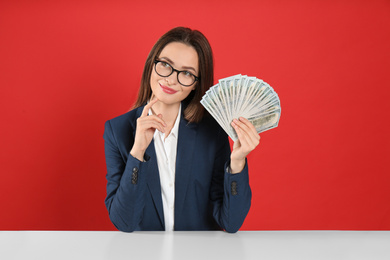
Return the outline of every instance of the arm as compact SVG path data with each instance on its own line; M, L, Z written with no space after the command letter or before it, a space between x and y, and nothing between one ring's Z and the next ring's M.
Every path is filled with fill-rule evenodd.
M109 120L105 124L104 138L105 140L105 152L107 169L107 173L106 177L107 181L107 195L105 202L111 220L118 230L129 232L133 232L142 219L142 213L144 206L144 195L146 188L146 178L145 174L141 174L143 165L142 162L130 155L128 157L127 161L124 160L119 151L116 139ZM138 175L135 180L134 175Z
M120 231L132 232L138 227L143 218L143 213L145 205L145 196L147 172L144 171L148 166L149 155L144 154L152 139L156 128L164 132L165 122L158 116L147 116L150 107L159 100L155 99L145 106L141 115L137 120L137 126L129 131L131 152L124 159L119 150L118 140L109 121L106 122L104 135L105 143L105 150L107 169L107 196L105 202L112 222ZM135 131L135 138L132 137Z
M249 211L251 203L251 190L249 185L248 172L248 166L246 162L244 167L240 172L233 174L229 172L230 160L230 147L227 135L222 132L218 134L218 143L219 147L215 159L212 182L210 192L210 197L213 207L213 216L219 226L228 232L233 233L237 232L243 223Z

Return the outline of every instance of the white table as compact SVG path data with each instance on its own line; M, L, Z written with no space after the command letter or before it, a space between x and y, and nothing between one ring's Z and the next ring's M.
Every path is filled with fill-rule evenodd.
M297 259L302 260L307 259L314 260L329 259L333 260L342 259L367 259L372 260L383 259L390 260L390 231L241 231L235 234L229 234L221 231L197 232L133 232L135 233L84 231L0 231L0 259L53 259L91 259L95 260L104 259L178 259L183 260L234 259L239 260L254 259L258 260L265 259Z

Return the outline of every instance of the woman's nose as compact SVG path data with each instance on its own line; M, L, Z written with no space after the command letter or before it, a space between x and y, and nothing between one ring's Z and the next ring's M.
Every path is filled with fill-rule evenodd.
M166 79L167 83L171 85L173 84L177 84L178 82L177 77L178 79L178 72L176 71L174 71L170 76L166 77Z

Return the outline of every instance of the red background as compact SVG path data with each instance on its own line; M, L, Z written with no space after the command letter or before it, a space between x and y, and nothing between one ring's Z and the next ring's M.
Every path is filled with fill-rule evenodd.
M390 230L390 152L389 148L390 84L390 1L384 1L191 1L143 1L0 1L0 95L1 107L0 159L1 171L0 194L1 201L0 230L114 230L104 205L105 191L105 162L102 137L104 122L127 111L135 100L144 63L153 44L166 31L179 25L199 29L207 36L214 50L216 79L240 73L261 78L272 85L281 98L282 114L279 127L263 133L260 146L249 156L251 185L253 192L252 207L242 229L247 230L345 229L360 230Z

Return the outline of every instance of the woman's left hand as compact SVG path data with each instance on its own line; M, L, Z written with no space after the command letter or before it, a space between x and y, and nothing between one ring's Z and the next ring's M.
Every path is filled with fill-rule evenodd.
M231 159L230 166L232 173L238 173L242 171L245 165L245 159L248 154L257 147L260 142L260 137L252 123L248 120L246 118L240 117L239 120L235 119L232 121L231 125L235 130L237 134L238 138L234 143L233 148L231 155Z

